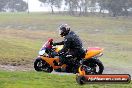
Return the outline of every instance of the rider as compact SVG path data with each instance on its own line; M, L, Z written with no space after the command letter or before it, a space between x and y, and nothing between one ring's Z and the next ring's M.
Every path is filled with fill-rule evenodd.
M58 53L60 57L60 63L63 64L67 62L67 61L64 57L64 56L69 55L73 55L71 56L78 58L76 59L81 59L85 54L85 52L83 48L82 47L82 42L79 37L80 36L77 36L74 32L70 30L70 26L69 26L66 24L62 24L59 28L59 35L60 33L61 37L64 37L64 41L56 43L53 43L53 46L58 45L64 45L61 51L58 52L60 53Z

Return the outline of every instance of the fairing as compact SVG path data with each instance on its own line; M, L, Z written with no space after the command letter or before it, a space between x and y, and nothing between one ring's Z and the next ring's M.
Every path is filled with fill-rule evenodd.
M88 48L86 52L85 59L89 59L94 56L101 53L103 50L102 48L95 47L93 48Z

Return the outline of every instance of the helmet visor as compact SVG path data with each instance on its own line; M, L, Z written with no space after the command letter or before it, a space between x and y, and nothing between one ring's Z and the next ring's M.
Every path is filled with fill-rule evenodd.
M59 35L62 35L63 34L63 30L59 30Z

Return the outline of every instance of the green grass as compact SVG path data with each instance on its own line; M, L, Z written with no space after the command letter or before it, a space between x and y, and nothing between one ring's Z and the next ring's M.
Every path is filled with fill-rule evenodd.
M37 72L31 71L33 72L12 72L0 71L0 88L125 88L123 87L127 88L131 88L132 87L132 83L128 84L88 84L80 86L80 85L76 83L75 79L75 75L62 75L50 74Z
M35 48L40 46L38 42L37 44L37 42L26 39L22 40L24 39L10 38L5 38L7 39L0 38L0 48L1 46L0 54L1 60L0 58L1 62L0 60L1 65L2 63L6 64L23 65L28 64L30 63L31 65L31 60L37 56L37 52L35 52L39 49ZM35 42L35 46L34 44Z

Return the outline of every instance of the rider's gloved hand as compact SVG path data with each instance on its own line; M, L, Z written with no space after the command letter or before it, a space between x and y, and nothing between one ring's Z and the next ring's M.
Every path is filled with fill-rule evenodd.
M55 46L58 44L54 43L51 45Z
M60 56L64 55L64 52L58 52L59 57Z

